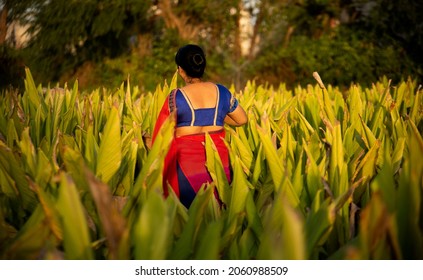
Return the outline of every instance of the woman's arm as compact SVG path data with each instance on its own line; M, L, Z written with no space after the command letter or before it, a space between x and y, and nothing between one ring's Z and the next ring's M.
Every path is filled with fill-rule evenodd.
M232 112L227 114L224 120L225 123L234 126L240 126L248 122L248 118L245 111L244 110L239 104L236 109Z

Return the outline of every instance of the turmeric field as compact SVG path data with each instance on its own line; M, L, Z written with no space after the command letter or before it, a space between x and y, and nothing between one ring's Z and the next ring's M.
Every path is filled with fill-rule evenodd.
M177 87L177 77L158 86L154 92L143 92L129 81L116 89L99 88L90 92L80 91L77 83L50 88L37 85L27 68L24 91L11 89L0 95L0 259L183 259L219 259L223 260L288 259L312 260L339 259L423 259L423 90L411 79L394 85L386 78L376 82L368 89L354 83L344 91L330 85L322 90L317 84L289 89L282 83L277 87L257 84L251 80L241 91L232 90L248 114L249 123L241 127L226 127L226 142L230 152L233 181L228 183L218 155L210 141L206 140L207 167L215 183L204 186L188 210L172 194L165 199L162 194L161 175L164 157L172 137L172 122L168 120L151 149L144 142L152 132L158 112L171 89ZM226 207L220 208L213 195L213 188L217 188Z

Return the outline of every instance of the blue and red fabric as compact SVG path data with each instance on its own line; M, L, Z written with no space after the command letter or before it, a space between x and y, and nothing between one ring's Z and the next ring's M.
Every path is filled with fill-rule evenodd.
M206 167L205 133L197 134L174 137L165 159L163 174L163 185L164 195L167 196L169 191L167 186L170 186L183 204L188 208L191 204L197 193L204 183L213 182ZM176 117L176 127L187 126L208 126L212 125L223 126L226 115L236 109L238 103L227 88L218 84L216 86L217 94L216 107L208 108L195 109L192 105L186 94L180 89L173 90L166 99L157 119L152 138L153 143L164 121L171 115ZM208 132L216 147L222 162L226 176L229 182L231 181L230 171L229 152L224 142L225 134L224 129L212 132ZM218 192L215 192L215 196L219 200Z

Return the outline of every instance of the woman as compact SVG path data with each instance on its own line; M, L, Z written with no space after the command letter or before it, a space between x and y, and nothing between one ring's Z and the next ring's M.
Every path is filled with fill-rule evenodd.
M165 195L169 194L166 186L170 185L183 204L189 208L196 194L203 184L212 181L205 165L206 161L205 143L205 132L209 133L219 153L228 181L231 182L230 171L229 154L223 140L225 136L224 123L235 126L239 126L247 123L247 115L236 99L227 88L222 85L204 81L202 79L206 65L206 58L204 52L199 46L190 44L180 48L175 57L178 73L185 82L184 87L173 90L167 98L160 112L153 134L153 142L165 119L173 112L176 119L175 137L166 157L165 163L163 183ZM216 198L219 199L216 191Z

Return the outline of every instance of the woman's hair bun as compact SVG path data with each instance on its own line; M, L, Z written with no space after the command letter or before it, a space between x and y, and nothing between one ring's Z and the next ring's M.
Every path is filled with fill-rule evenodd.
M204 60L203 56L197 53L198 54L194 54L192 58L193 59L193 63L198 66L199 66L203 65L204 61Z
M175 57L175 61L177 65L183 68L187 75L193 78L200 78L203 76L206 65L206 59L203 49L197 45L189 44L180 48L177 53Z

